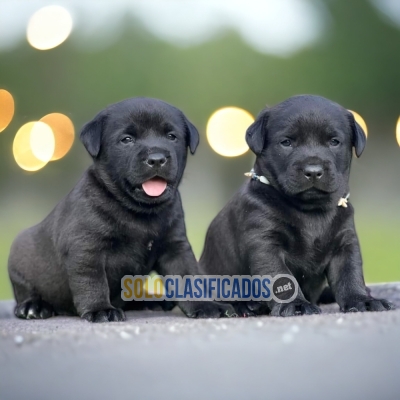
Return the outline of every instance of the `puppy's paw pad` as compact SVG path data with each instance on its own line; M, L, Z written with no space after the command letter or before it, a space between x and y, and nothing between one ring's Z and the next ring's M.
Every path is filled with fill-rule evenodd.
M44 301L34 299L36 300L27 300L24 302L17 305L14 312L16 317L24 319L46 319L51 317L55 314L52 306L48 303Z
M121 309L117 309L113 308L112 309L108 309L94 312L88 312L83 315L81 317L89 322L97 323L110 322L116 322L125 321L126 317L125 318L125 314Z

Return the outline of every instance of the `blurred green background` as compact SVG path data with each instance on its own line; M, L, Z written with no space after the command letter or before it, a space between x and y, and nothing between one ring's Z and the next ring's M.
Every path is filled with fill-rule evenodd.
M20 126L52 112L62 112L71 118L78 133L81 126L108 104L133 96L146 96L160 98L181 108L201 131L201 144L195 156L190 158L181 187L189 239L198 258L201 253L206 230L212 219L244 181L243 173L249 170L254 159L250 153L234 158L226 158L217 154L209 147L205 133L208 118L216 109L226 106L242 107L255 115L267 104L272 105L296 94L309 93L325 96L362 115L368 126L369 134L367 148L362 157L354 160L351 179L351 200L356 209L356 224L361 243L367 282L400 281L400 223L399 207L400 185L400 151L395 138L396 123L400 113L400 10L395 1L334 0L301 2L310 13L315 27L313 39L300 41L302 28L286 36L286 28L301 22L310 26L301 11L291 9L294 1L272 1L238 1L230 3L187 0L185 6L172 0L165 0L162 10L160 1L130 1L96 2L83 0L59 3L70 9L74 19L74 28L70 37L61 46L43 52L32 48L25 39L26 24L31 14L49 2L4 1L0 2L0 88L8 90L14 96L16 109L12 122L0 135L0 300L13 297L7 273L7 260L11 243L19 231L41 221L62 197L69 192L91 161L77 138L69 153L61 161L53 162L34 174L24 171L15 163L12 152L13 139ZM203 37L190 33L198 19L207 14L204 9L214 17L203 21ZM234 9L239 18L238 23L226 23ZM249 34L252 24L260 29ZM167 29L180 29L172 35Z

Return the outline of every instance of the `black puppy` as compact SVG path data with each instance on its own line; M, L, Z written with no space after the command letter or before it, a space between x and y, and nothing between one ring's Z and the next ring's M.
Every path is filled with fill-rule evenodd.
M9 272L17 304L15 311L16 316L22 318L47 318L55 314L77 314L89 321L96 322L125 320L125 316L121 308L127 308L121 298L121 278L125 275L145 275L155 268L160 274L193 275L198 274L198 266L187 238L181 201L178 189L186 164L187 148L194 154L199 142L199 135L197 130L178 109L159 100L143 98L133 98L112 105L99 113L92 121L85 125L81 133L81 139L94 162L76 186L55 208L43 222L21 233L12 244L9 260ZM233 306L207 302L180 302L179 306L188 317L214 317L235 315Z
M347 201L349 193L348 185L353 146L358 158L366 145L366 136L349 111L333 102L318 96L303 95L291 98L273 107L263 110L247 131L246 140L250 148L257 155L251 180L244 184L213 221L209 228L200 264L205 273L225 275L266 275L289 274L295 277L300 288L296 299L290 303L265 302L258 312L279 316L320 313L316 304L324 288L329 285L342 311L381 311L394 308L388 301L371 298L365 286L360 248L354 225L354 209ZM260 304L237 302L236 306L241 315L251 315Z

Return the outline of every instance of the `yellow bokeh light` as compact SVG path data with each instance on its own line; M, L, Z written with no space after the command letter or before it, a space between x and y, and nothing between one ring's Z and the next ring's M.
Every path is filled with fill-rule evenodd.
M357 112L350 110L349 110L353 115L356 122L361 126L365 133L366 137L368 137L368 131L367 126L364 120Z
M51 159L52 161L60 159L66 155L71 148L73 144L75 135L74 126L72 122L66 115L59 113L52 113L47 115L39 120L43 122L50 126L54 134L55 142L55 150L52 158Z
M63 7L56 5L50 5L52 6L47 6L40 9L33 14L28 23L27 32L27 39L31 46L40 50L46 50L51 49L59 45L65 41L71 33L73 24L72 18L69 12Z
M396 129L396 139L399 146L400 146L400 117L399 117L397 122Z
M15 160L22 169L29 171L36 171L44 167L51 159L54 153L55 147L55 141L53 132L49 125L43 122L36 121L27 123L19 129L14 139L13 146L13 152Z
M227 108L222 108L213 113L208 122L207 127L207 139L212 149L217 153L226 157L233 157L242 155L248 150L248 146L245 140L245 135L247 128L254 122L254 118L248 111L235 107L225 107Z
M12 119L14 114L14 100L11 94L7 91L3 89L0 89L0 132L1 132L8 126Z

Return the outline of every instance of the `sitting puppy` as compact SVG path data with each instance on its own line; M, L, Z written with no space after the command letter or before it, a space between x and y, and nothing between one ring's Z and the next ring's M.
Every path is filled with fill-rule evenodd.
M273 107L264 109L247 131L246 140L250 148L257 156L250 181L244 184L212 222L208 231L200 265L205 273L227 275L267 275L288 274L293 276L300 286L296 299L289 303L278 303L273 300L263 303L235 303L240 315L247 316L256 313L269 313L274 316L321 313L316 304L327 283L342 311L382 311L392 309L393 305L387 301L372 298L366 288L364 281L360 248L354 225L354 211L352 205L346 202L349 196L349 177L353 146L358 158L366 145L366 136L349 111L333 102L318 96L303 95L293 97Z
M186 164L187 148L194 153L199 142L199 135L196 129L178 109L159 100L143 98L133 98L112 105L99 113L92 121L85 125L81 133L81 140L94 161L76 186L55 208L43 222L22 232L13 243L9 258L9 272L17 304L14 315L21 318L48 318L55 314L77 314L90 322L119 321L126 319L122 309L127 307L121 299L121 278L125 275L144 275L155 269L161 274L193 275L198 274L198 266L187 238L181 201L178 189ZM179 306L188 317L214 317L235 315L233 306L209 302L180 302Z

